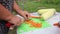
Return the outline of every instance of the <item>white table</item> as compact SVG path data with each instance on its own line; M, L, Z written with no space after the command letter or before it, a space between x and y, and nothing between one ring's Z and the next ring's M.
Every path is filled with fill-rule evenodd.
M59 28L55 26L53 26L54 23L59 21L60 19L60 13L56 12L56 14L52 17L49 19L45 21L49 22L52 26L52 27L45 28L41 30L36 30L27 32L23 32L22 34L60 34L60 28ZM36 13L31 13L31 15L32 15L35 16L33 15L38 16L38 14ZM21 34L19 33L18 32L17 30L17 33L18 34Z

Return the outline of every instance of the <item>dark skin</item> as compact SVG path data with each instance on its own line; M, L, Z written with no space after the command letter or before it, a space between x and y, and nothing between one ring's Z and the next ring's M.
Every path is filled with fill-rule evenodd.
M12 14L8 9L5 8L4 6L0 4L0 19L6 20L7 21L15 25L15 26L18 26L21 25L22 22L24 21L22 19ZM23 12L24 11L20 9L16 2L14 1L13 9L16 10L17 13L25 18L25 20L29 20L30 17L30 14L28 12L25 11ZM26 15L28 15L26 16ZM28 16L28 17L27 17Z

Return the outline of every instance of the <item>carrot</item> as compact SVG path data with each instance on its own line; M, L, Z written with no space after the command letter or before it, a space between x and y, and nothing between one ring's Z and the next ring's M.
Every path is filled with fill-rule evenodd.
M42 27L42 24L37 23L36 26L38 28Z
M42 26L39 24L35 24L34 27L39 28Z
M33 18L41 18L41 16L30 16Z
M34 22L31 20L26 21L27 24L31 24L30 28L31 27L39 28L43 26L41 25L43 24Z
M33 22L30 24L37 28L39 28L43 25L41 24L37 23Z
M32 28L34 26L31 25L30 27Z
M27 23L28 24L32 21L30 20L24 21Z

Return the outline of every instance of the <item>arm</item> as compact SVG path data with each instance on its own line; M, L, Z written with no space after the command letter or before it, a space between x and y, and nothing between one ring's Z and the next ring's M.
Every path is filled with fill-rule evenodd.
M21 14L22 13L22 9L20 8L19 7L15 1L14 2L13 9L16 10L17 13Z
M28 12L21 10L15 1L14 0L14 5L13 9L17 11L17 13L24 17L27 21L28 19L29 21L30 15Z
M9 10L4 7L4 6L0 4L0 19L6 20L10 20L11 18L12 17L14 16L9 12Z
M20 25L23 21L19 18L20 17L15 16L9 12L9 10L4 7L4 6L0 4L0 19L5 20L15 25L16 26Z

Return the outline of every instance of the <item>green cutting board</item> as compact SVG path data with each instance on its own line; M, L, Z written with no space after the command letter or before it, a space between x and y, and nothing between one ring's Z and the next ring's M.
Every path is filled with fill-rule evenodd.
M26 24L25 22L20 26L18 26L17 31L19 34L23 34L21 33L26 32L36 30L42 29L52 26L50 24L43 19L41 18L29 18L32 20L37 23L42 23L42 27L40 28L31 27L33 28L29 27L32 25L30 24Z

